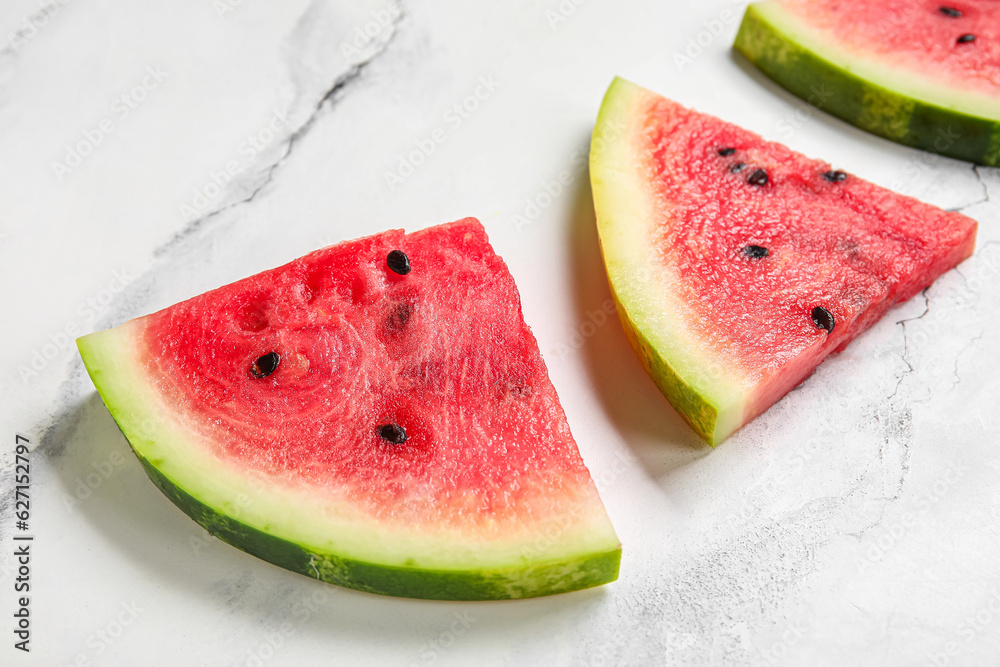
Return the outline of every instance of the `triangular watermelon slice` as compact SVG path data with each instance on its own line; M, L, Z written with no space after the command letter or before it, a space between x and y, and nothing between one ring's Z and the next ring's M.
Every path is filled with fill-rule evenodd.
M608 90L593 135L590 164L599 234L610 285L629 339L660 389L699 435L711 444L719 443L806 378L827 355L838 350L882 316L893 304L908 299L973 252L977 223L962 214L945 211L889 191L713 117L693 111L625 80L616 79Z
M621 547L577 448L534 338L522 318L519 295L505 263L495 254L480 223L472 218L406 235L398 230L334 246L77 341L85 364L104 401L154 483L187 514L221 539L274 564L332 583L376 593L409 597L470 600L532 597L596 586L617 578Z
M918 2L911 0L769 0L748 6L734 46L769 77L804 100L864 130L906 145L982 164L1000 167L1000 4L994 0L939 0Z

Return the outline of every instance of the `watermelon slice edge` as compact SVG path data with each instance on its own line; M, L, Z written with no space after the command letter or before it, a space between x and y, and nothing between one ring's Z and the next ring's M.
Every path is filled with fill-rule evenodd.
M911 297L974 251L976 224L972 219L893 193L719 119L689 109L619 77L609 87L593 133L590 169L599 236L610 287L629 341L659 389L694 430L711 445L721 442L805 379L828 354L838 351L882 316L894 304Z
M178 507L214 535L262 559L313 578L369 592L406 597L473 600L533 597L597 586L617 579L621 547L570 432L535 343L521 316L516 286L478 221L469 219L405 235L397 230L334 246L108 330L77 339L80 353L99 393L152 481ZM247 371L249 362L274 347L282 359L272 375L259 379ZM408 427L408 441L397 445L380 440L378 426L393 419ZM413 271L402 277L385 267L386 253L400 246L409 255ZM454 309L467 297L476 300L465 312Z

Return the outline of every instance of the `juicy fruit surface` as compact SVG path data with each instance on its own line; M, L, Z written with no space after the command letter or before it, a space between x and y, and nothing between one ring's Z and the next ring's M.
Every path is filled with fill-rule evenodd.
M946 85L981 92L1000 98L1000 4L992 0L962 0L958 2L947 0L883 0L875 3L865 0L782 0L781 4L808 25L829 35L846 49L870 57L887 65L937 80ZM964 35L973 35L974 41L959 41Z
M516 597L572 590L615 579L619 544L572 436L532 334L524 322L514 281L477 220L468 219L408 235L392 231L325 249L81 341L81 351L103 397L155 481L179 506L220 537L268 560L333 582L375 592L429 597ZM131 397L115 378L133 374L140 394L150 393L154 423L170 423L162 442L181 441L179 446L161 447L139 427ZM133 350L125 372L101 356L122 343ZM264 488L275 506L237 499ZM391 251L401 251L412 270L400 274L400 258ZM373 579L367 574L372 566L386 566Z
M633 339L643 355L660 354L668 368L653 373L677 373L678 381L657 381L677 408L709 443L724 439L729 429L717 430L714 419L721 412L734 427L751 420L806 377L827 354L841 348L880 317L893 304L910 297L969 254L974 247L975 221L891 192L718 119L691 110L619 78L609 90L595 136L608 126L618 125L621 145L591 159L600 231L611 282L627 322L637 329ZM634 192L627 214L615 190Z
M661 98L652 100L643 112L646 130L635 154L649 157L648 168L660 175L653 184L658 199L671 207L672 213L652 238L664 264L677 270L693 328L714 351L734 361L749 383L759 383L815 343L830 346L829 336L811 321L812 308L827 307L837 322L835 341L842 346L894 302L908 298L929 284L953 258L950 251L969 242L969 219L893 193L853 176L833 183L823 175L834 171L829 164L802 156L781 145ZM755 258L746 250L750 245L767 248L767 257ZM767 174L766 184L751 184L758 169ZM726 147L737 151L726 157L718 155Z
M436 524L514 526L552 512L551 502L591 489L589 474L578 453L530 331L521 319L520 302L512 279L499 257L489 251L479 225L461 224L433 234L391 232L309 255L287 266L240 281L150 316L143 334L150 376L160 377L160 387L205 434L205 442L224 461L272 476L294 479L338 494L349 487L352 501L381 519L406 523L431 520ZM282 359L275 371L261 380L249 372L256 359L273 351ZM415 270L399 276L385 265L388 252L403 249ZM379 425L398 424L406 430L406 443L395 446L379 436Z

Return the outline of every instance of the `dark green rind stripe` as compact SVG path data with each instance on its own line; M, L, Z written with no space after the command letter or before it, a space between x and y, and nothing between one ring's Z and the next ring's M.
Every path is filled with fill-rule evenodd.
M943 155L990 166L1000 166L1000 122L942 107L928 101L916 99L861 78L821 57L772 25L751 5L747 9L733 46L770 78L803 100L862 129L895 142Z
M626 309L619 299L612 284L612 292L626 336L637 355L656 385L679 414L704 441L714 447L716 443L715 438L715 431L718 409L682 378L654 347L631 319Z
M243 551L286 569L330 583L375 594L413 598L451 600L487 600L528 598L555 594L593 587L617 580L621 549L586 555L573 560L544 563L531 563L519 568L467 571L448 571L398 567L363 562L326 553L319 553L251 527L212 509L177 486L146 459L134 452L155 485L186 514L212 534Z

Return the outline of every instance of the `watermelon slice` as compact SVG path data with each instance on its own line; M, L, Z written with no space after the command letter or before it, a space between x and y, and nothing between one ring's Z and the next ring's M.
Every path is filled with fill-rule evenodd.
M1000 4L994 0L878 0L772 0L748 6L734 45L765 74L796 95L862 129L903 144L986 165L1000 166Z
M472 218L406 235L397 230L319 250L300 259L78 340L80 352L99 393L153 482L188 515L216 536L262 559L321 580L369 592L407 597L472 600L532 597L596 586L617 578L621 547L577 448L534 338L522 318L518 292L504 262L495 254L480 223Z
M611 288L631 343L664 394L698 434L710 444L719 443L795 387L830 353L838 350L882 316L892 304L908 299L973 252L977 223L962 214L948 212L886 190L733 125L686 108L627 81L616 79L608 90L594 132L590 164L599 235Z

